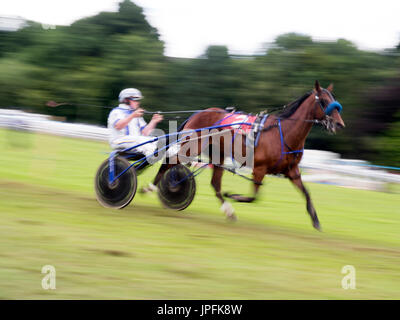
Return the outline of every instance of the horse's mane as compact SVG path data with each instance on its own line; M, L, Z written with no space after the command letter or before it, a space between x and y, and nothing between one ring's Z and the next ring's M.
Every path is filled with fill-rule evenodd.
M295 112L306 99L311 95L312 91L309 91L301 97L292 102L287 105L284 106L283 110L278 113L278 116L281 118L288 118L295 113Z

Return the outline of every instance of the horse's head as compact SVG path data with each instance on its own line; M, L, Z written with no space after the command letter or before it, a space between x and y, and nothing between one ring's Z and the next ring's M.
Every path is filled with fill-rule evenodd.
M322 123L329 132L335 133L337 129L340 129L345 127L344 121L340 115L342 108L341 104L335 99L332 93L333 87L331 83L327 89L322 88L316 80L315 85L314 96L316 109L315 110L315 119L321 121Z

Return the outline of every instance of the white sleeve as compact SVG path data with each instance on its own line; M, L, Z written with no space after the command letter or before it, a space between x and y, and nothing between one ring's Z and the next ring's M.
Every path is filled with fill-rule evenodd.
M139 118L138 120L140 128L140 132L142 132L142 131L147 125L146 121L143 119L143 117Z
M115 124L120 120L124 118L124 116L117 110L112 110L110 114L109 113L108 122L108 127L110 128L114 128Z

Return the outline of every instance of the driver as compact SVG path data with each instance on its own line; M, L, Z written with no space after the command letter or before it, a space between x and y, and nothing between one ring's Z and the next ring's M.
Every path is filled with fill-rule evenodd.
M113 109L110 113L108 119L108 127L111 132L109 143L113 149L126 149L153 139L153 138L149 136L158 123L163 120L163 116L159 114L154 114L150 122L147 124L143 117L144 110L140 106L140 101L143 97L140 91L135 88L128 88L121 91L119 95L119 106ZM157 142L145 144L134 149L134 151L142 153L146 156L152 155L156 150L157 146Z

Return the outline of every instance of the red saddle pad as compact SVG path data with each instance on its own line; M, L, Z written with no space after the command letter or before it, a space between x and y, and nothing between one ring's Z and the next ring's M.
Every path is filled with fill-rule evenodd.
M241 134L245 134L249 133L253 124L256 119L256 116L243 114L231 113L221 120L220 125L227 125L235 123L235 124L231 126L227 126L226 129L236 129L236 132ZM242 124L245 123L247 124Z

